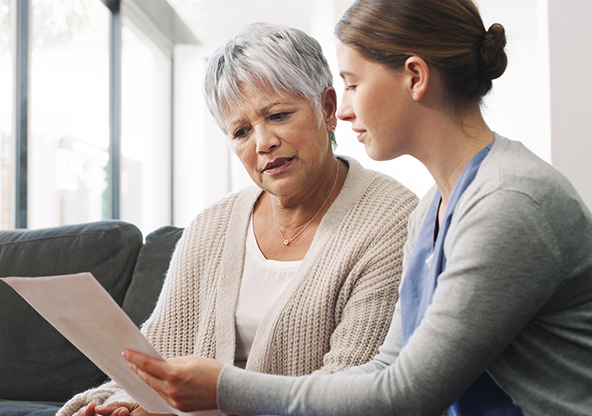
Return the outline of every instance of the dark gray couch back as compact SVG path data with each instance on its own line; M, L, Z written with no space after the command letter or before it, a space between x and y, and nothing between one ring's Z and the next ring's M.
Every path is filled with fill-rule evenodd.
M136 226L120 221L101 221L93 223L58 227L39 230L0 231L0 277L13 276L34 276L68 274L90 271L138 325L150 314L160 290L171 253L183 230L172 227L164 227L147 236L147 244L143 246L143 238ZM0 399L9 400L50 401L64 402L76 392L83 391L104 381L105 375L97 368L30 307L20 296L4 283L0 281ZM138 256L143 260L137 263Z
M151 233L146 237L146 241L139 254L130 284L123 303L123 309L139 328L152 312L161 290L163 281L170 262L171 257L177 242L183 233L183 229L171 226L165 226Z

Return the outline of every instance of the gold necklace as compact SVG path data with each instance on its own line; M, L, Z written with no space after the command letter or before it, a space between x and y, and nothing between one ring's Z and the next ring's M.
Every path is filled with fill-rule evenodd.
M315 214L303 227L295 236L290 239L285 238L279 227L272 205L272 211L275 224L278 231L283 240L283 244L287 245L301 235L304 231L312 222L318 215L322 210L330 198L334 190L338 180L339 172L339 162L337 159L336 177L330 192L320 208Z

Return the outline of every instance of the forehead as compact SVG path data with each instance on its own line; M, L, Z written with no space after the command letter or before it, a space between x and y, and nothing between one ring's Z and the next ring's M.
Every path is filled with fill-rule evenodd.
M361 76L368 71L370 66L380 65L369 61L364 57L355 49L337 39L336 44L336 50L339 72L341 77L354 76Z
M256 116L263 116L277 106L284 105L299 105L309 102L298 94L281 93L269 86L255 86L245 83L240 83L238 88L244 98L233 102L229 106L226 112L226 122L230 125L246 118L250 118Z

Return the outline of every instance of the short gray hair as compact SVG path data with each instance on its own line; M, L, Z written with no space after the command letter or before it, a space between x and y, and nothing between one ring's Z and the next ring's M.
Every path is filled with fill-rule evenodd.
M204 89L205 98L210 111L221 129L227 134L225 118L228 111L236 108L237 103L245 99L239 88L239 84L244 83L250 85L260 92L262 88L269 86L279 94L297 94L308 100L315 110L320 123L322 119L322 100L325 89L332 86L332 75L319 43L303 31L275 24L263 23L256 23L245 27L232 39L213 53L209 60L205 76ZM331 133L332 143L334 138Z

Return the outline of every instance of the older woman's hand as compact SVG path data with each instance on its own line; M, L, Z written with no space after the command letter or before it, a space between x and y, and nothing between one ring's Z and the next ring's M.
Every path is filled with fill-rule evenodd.
M75 413L74 412L73 416L95 416L95 411L96 403L92 402L91 401L88 405L81 408Z
M94 402L90 402L88 405L82 408L72 416L94 416L98 415L107 416L128 416L133 412L133 416L142 416L142 412L145 415L149 414L146 412L136 403L114 402L103 405L98 405Z
M144 409L136 403L120 402L114 402L98 406L95 407L95 413L102 416L165 416L149 413ZM90 416L89 414L84 416Z
M144 382L154 389L169 405L183 412L188 412L217 409L216 391L218 378L224 364L215 360L193 356L181 357L161 361L135 351L127 350L123 354L124 358L130 362L130 366Z
M113 402L107 404L95 406L95 413L104 416L127 416L134 412L134 414L139 414L138 410L143 410L137 403L117 402ZM144 411L144 415L148 413Z

